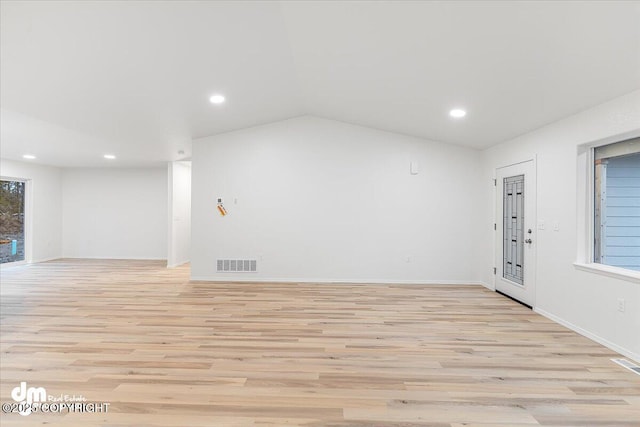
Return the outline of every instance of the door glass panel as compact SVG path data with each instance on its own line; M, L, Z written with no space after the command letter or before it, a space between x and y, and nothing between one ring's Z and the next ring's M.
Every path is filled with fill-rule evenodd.
M524 175L515 176L504 178L503 211L503 278L523 286L524 254Z
M25 225L25 183L20 181L12 181L0 180L0 263L5 263L23 261L25 258L24 235Z

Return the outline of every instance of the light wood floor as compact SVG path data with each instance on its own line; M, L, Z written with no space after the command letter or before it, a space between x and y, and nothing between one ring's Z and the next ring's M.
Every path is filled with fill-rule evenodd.
M160 262L61 260L1 272L1 402L11 402L10 391L21 381L46 388L48 394L82 395L90 401L111 403L108 414L3 414L2 425L127 426L486 426L640 426L640 377L608 360L617 354L507 299L478 286L255 284L188 283L188 268L166 270Z

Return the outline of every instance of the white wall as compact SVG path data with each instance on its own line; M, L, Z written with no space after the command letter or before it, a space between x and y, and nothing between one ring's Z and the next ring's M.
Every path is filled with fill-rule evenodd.
M177 161L168 163L168 248L167 267L173 267L181 265L190 260L191 233L191 161Z
M156 169L64 169L63 174L63 251L64 257L79 258L157 259L166 259L167 249L167 172L165 167Z
M537 156L537 220L546 222L545 230L536 230L537 250L535 309L539 312L553 318L614 349L636 359L640 357L640 283L614 278L576 269L573 264L576 260L579 235L576 225L580 207L577 206L577 146L640 129L640 90L557 122L508 142L485 150L482 156L482 202L475 211L483 217L481 243L476 249L478 275L485 284L492 284L493 252L494 193L493 180L496 168ZM620 297L626 300L626 312L617 312L617 301ZM559 231L554 231L552 225L559 222Z
M479 185L479 152L473 150L313 117L302 117L294 119L198 140L193 143L192 220L192 279L203 280L329 281L369 282L473 282L473 259L474 233L480 219L475 215ZM217 258L258 259L258 273L215 273ZM229 214L223 218L216 212L217 197L222 197ZM420 173L412 176L409 170L410 161L419 161Z
M4 177L25 179L30 181L28 189L31 193L32 220L31 235L31 247L29 251L27 240L27 261L38 262L58 258L62 255L62 235L61 231L62 221L62 215L61 202L62 198L61 175L61 170L58 168L1 159L0 164L0 175Z

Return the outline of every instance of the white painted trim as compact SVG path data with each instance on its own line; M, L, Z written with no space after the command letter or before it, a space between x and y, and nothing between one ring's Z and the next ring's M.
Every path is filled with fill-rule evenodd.
M526 303L532 307L535 307L537 294L538 258L538 231L537 227L538 211L538 171L537 152L506 165L496 167L493 172L493 176L496 184L494 186L494 222L496 226L492 241L493 251L493 268L497 269L495 274L492 275L493 287L488 289L497 290L498 278L498 272L503 270L496 267L504 261L497 255L502 243L497 240L500 234L497 230L497 225L502 223L502 213L498 208L499 201L502 202L502 196L497 193L497 179L499 174L499 170L512 167L518 165L522 165L528 162L532 162L533 176L533 195L530 196L534 206L533 213L532 230L536 230L533 236L534 241L533 254L533 269L528 269L532 272L528 274L533 285L532 301Z
M166 258L162 257L163 258L149 257L125 257L117 256L119 257L97 256L85 256L81 257L69 256L62 256L54 259L58 259L79 260L85 259L94 260L125 260L158 261L166 261Z
M593 178L593 172L591 169L593 153L592 149L584 149L578 147L577 159L576 196L577 209L576 216L577 238L577 254L576 258L578 263L588 263L593 261L593 252L594 232L593 228L594 216L593 208L594 204L594 195L592 190L594 187Z
M191 261L186 261L182 262L176 263L169 265L167 265L167 268L175 268L189 263Z
M484 287L492 291L495 291L495 284L491 284L481 281L480 280L479 284Z
M43 259L37 260L35 260L31 262L22 261L10 263L5 263L0 265L1 269L17 267L29 266L35 264L51 261L61 259L60 257L54 257L50 258Z
M588 263L574 262L573 264L576 269L587 272L594 273L635 283L640 283L640 272L598 263Z
M34 216L33 202L34 186L33 180L29 179L25 179L25 198L24 233L25 259L26 263L33 263L33 252L34 236L33 232Z
M628 364L634 363L625 359L615 358L611 358L610 360L622 367L640 376L640 372L639 372L633 369L637 367L637 365L633 364L635 366L628 366Z
M172 268L177 266L174 261L172 256L174 243L173 240L173 162L167 162L167 235L167 268Z
M498 224L497 201L497 173L498 167L493 172L493 207L492 205L494 224L492 238L492 269L491 282L489 289L495 290L496 286L497 264L498 261L497 256L497 237L498 233L497 228Z
M613 135L607 137L594 140L578 145L579 152L580 152L601 146L610 144L640 137L640 128L633 130Z
M190 161L182 160L172 161L167 163L167 192L168 190L167 205L167 268L173 268L184 264L190 262L190 259L176 259L176 249L175 226L174 221L175 217L174 210L174 188L175 168L176 164L181 164L190 163ZM188 169L192 169L190 165Z
M640 362L640 354L637 354L629 350L611 342L599 336L573 324L551 313L539 308L534 308L533 311L555 322L572 330L577 333L598 343L624 356L632 359L637 362Z
M576 196L577 210L576 224L577 228L577 263L584 265L592 263L594 259L594 250L593 246L594 238L594 206L595 202L594 197L594 172L593 168L594 160L594 148L640 137L640 129L633 129L635 130L614 135L604 138L588 142L577 146L576 161L577 165L576 188L577 192ZM623 278L621 275L616 277Z
M425 281L397 280L382 280L376 279L366 280L362 279L354 280L319 279L299 278L301 279L291 278L253 278L244 275L233 277L221 278L219 274L215 276L192 276L190 280L194 282L236 283L302 283L325 284L349 284L358 285L370 284L391 285L395 284L408 285L456 285L475 286L482 285L482 282L474 280L465 281L451 280L429 280Z
M0 269L4 269L23 266L30 264L25 260L20 260L22 261L17 261L6 263L4 263L0 264Z
M24 215L23 231L24 237L24 260L2 264L8 267L24 265L32 263L33 245L33 195L33 180L26 178L11 177L2 175L0 179L8 181L24 182L25 186Z
M31 264L41 263L61 259L61 257L53 257L49 258L46 258L38 260L34 260Z

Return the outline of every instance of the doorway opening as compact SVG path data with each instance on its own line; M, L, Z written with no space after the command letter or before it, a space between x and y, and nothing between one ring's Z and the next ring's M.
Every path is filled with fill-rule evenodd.
M191 238L191 161L176 161L168 163L168 240L167 267L171 268L180 266L190 262Z

